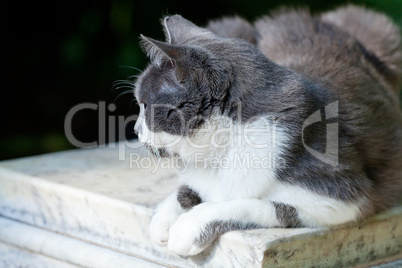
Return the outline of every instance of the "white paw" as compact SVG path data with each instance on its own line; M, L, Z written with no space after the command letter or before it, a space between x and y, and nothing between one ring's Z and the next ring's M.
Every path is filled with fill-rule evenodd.
M180 255L184 256L188 256L195 255L199 253L204 250L208 246L202 246L198 243L198 239L200 236L203 229L203 225L199 218L194 216L194 213L187 213L180 216L176 222L172 225L169 231L168 249L173 252Z
M169 238L169 230L172 225L176 219L177 215L173 213L169 213L159 212L153 216L151 221L149 230L151 239L152 241L161 246L166 246L167 243Z

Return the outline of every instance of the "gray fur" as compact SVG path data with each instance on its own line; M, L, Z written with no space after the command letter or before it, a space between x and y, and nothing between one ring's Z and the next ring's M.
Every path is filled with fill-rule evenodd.
M301 226L301 220L299 219L297 210L294 207L281 203L272 202L275 208L277 218L281 224L281 227L292 228L298 227Z
M255 116L270 114L278 118L290 137L289 146L280 158L285 159L286 166L276 170L277 178L286 183L300 186L325 196L353 203L365 196L368 202L360 205L362 218L392 206L397 201L401 191L402 157L402 117L396 92L399 87L401 68L400 38L395 26L381 14L355 7L349 7L315 17L305 10L285 10L259 20L253 25L257 35L256 46L239 38L238 34L225 23L211 23L210 28L220 36L197 26L177 15L164 20L167 43L162 44L151 40L144 49L152 55L153 45L169 57L160 57L161 64L152 63L138 80L135 94L139 102L148 104L145 112L146 124L153 131L185 136L189 135L217 110L240 124ZM335 101L339 101L339 116L335 119L339 126L339 164L334 167L322 162L314 157L305 149L302 139L302 124L311 114ZM318 150L325 150L325 122L308 127L303 134L308 145ZM279 208L280 215L292 215L290 208ZM362 24L370 19L375 24L368 28ZM352 12L355 17L350 19Z
M233 38L237 38L242 39L254 45L256 45L258 33L252 25L244 19L237 16L232 17L226 17L218 20L214 20L209 22L206 28L217 35L222 37Z
M169 151L162 147L160 148L156 148L151 146L147 144L144 145L153 156L158 158L162 157L166 158L167 157L173 156L172 155Z
M207 224L202 231L200 236L196 238L195 243L198 246L202 248L210 245L217 237L226 232L237 230L245 230L261 228L261 227L255 224L249 223L251 224L245 224L240 222L228 221L214 221Z
M198 194L193 190L186 185L181 185L178 190L177 199L180 205L183 209L188 210L197 205L201 203L202 201Z
M308 79L317 87L312 95L334 94L339 101L340 116L338 120L340 129L339 146L340 165L332 169L309 156L297 145L286 154L293 156L287 159L293 167L283 171L280 176L285 181L292 183L296 182L323 195L353 202L357 196L367 195L372 202L361 207L365 216L384 209L395 204L401 191L401 181L402 167L397 163L402 163L402 123L400 107L393 83L389 82L366 55L368 52L374 55L399 77L401 68L400 57L400 38L395 26L385 16L372 12L366 13L361 7L346 7L335 12L332 19L339 22L335 25L312 16L305 10L280 12L272 17L266 17L256 22L256 27L262 37L257 45L263 53L281 65L294 70ZM368 20L374 20L377 26L363 30L364 26L359 24ZM355 9L354 23L350 22L350 17L343 14L344 10ZM350 29L362 29L359 40L349 34ZM319 144L323 144L315 133L321 133L313 130L308 135ZM375 47L389 53L373 54L377 50L369 51ZM387 29L387 37L380 41L378 37L384 35L381 29ZM295 136L295 144L301 141ZM343 23L347 16L349 24ZM340 30L337 25L344 25ZM271 36L276 36L274 42ZM389 44L387 40L393 40Z
M351 5L349 5L330 12L324 13L319 17L324 21L335 25L357 39L369 51L370 51L380 59L386 67L391 69L391 72L397 74L389 79L388 79L396 93L400 88L400 77L402 61L402 52L400 48L400 31L396 25L386 16L365 8Z

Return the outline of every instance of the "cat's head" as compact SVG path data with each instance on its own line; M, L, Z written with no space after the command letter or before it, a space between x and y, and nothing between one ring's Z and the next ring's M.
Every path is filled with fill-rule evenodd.
M135 95L140 106L140 115L135 127L141 142L158 148L165 147L177 138L192 135L213 115L229 115L233 109L234 101L242 96L245 90L250 89L260 82L254 77L259 77L262 68L255 63L262 62L260 57L264 58L253 45L239 39L223 38L218 36L206 29L197 26L178 15L163 18L162 23L166 38L165 42L158 41L141 35L141 43L151 62L138 79L136 83Z

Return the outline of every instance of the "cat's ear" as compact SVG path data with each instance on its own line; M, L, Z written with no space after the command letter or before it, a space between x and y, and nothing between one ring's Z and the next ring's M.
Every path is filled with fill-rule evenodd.
M223 98L225 92L221 89L226 89L229 87L230 83L225 67L221 66L222 62L213 61L210 57L207 51L200 48L194 47L177 45L159 41L141 35L141 43L142 47L155 65L159 66L164 62L171 61L175 68L175 74L178 82L182 83L183 82L190 81L200 83L207 83L213 97L217 99Z
M148 56L155 65L159 66L163 62L170 61L174 62L177 80L180 82L184 81L184 80L188 74L190 65L188 58L192 53L193 48L184 47L170 44L163 42L141 35L141 44Z
M145 36L141 34L141 45L143 49L154 64L159 66L161 62L171 59L178 60L184 56L185 52L185 48L179 46L173 45L153 39Z
M166 40L169 44L182 44L187 41L196 38L202 38L204 37L209 38L214 36L214 34L208 30L197 26L191 22L185 19L179 15L175 15L169 16L164 17L161 21L164 29Z

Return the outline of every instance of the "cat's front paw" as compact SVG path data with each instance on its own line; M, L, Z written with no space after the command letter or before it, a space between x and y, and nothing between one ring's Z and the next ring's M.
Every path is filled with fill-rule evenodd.
M149 230L151 239L152 241L161 246L166 246L169 238L169 229L176 219L176 217L172 217L172 215L166 214L168 213L159 212L155 214L154 215L151 221Z
M206 235L205 230L206 226L201 219L194 214L190 212L180 216L176 222L172 226L169 231L168 249L173 252L180 255L185 256L190 256L198 254L206 248L212 243L213 239L211 240L207 237L203 237Z

